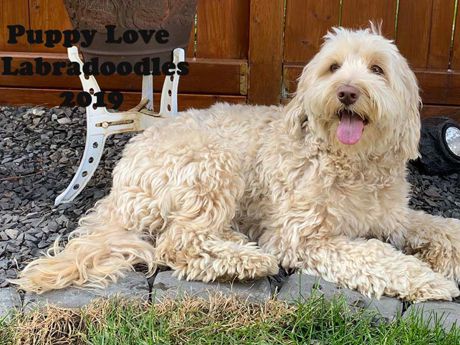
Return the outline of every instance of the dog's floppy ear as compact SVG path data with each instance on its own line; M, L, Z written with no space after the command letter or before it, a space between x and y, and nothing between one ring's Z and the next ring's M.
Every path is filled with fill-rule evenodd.
M406 60L401 56L401 63L396 64L397 72L400 81L395 83L395 87L400 95L401 95L404 106L402 117L404 119L403 124L399 129L399 148L406 159L415 159L419 157L419 145L421 124L420 119L421 99L419 93L419 87L415 75L410 68Z
M303 99L308 83L308 66L309 65L305 66L301 75L298 81L297 90L293 99L289 103L286 107L286 111L285 120L288 132L292 137L297 138L302 138L303 124L308 121L308 117L304 107L304 99Z

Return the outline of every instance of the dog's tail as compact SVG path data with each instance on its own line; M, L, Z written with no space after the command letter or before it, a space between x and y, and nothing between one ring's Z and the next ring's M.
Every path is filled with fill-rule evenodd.
M154 253L154 246L141 237L140 233L125 230L113 214L109 195L108 197L98 202L93 210L79 221L79 227L71 235L70 240L64 249L60 248L57 239L45 256L28 264L20 274L18 278L10 281L22 289L33 292L40 293L51 290L64 288L70 285L94 287L105 287L110 280L115 281L118 277L123 276L124 271L133 269L133 265L140 263L146 264L149 273L153 273L156 268Z

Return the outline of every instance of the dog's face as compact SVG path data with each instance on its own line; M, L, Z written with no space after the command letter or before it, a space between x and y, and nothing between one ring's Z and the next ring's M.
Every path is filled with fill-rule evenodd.
M416 158L420 129L420 124L418 108L420 103L417 82L405 59L401 56L394 44L379 34L374 27L370 29L354 31L341 28L336 28L325 36L325 42L320 51L305 68L300 79L296 96L288 106L288 123L293 134L298 135L305 131L303 127L308 126L311 133L320 138L333 148L353 154L381 154L391 149L403 153L405 158Z

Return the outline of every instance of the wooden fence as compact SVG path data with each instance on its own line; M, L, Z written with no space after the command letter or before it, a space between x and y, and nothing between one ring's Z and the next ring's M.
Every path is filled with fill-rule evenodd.
M460 19L456 12L456 0L199 0L196 24L191 36L187 54L191 72L181 79L179 100L181 108L194 107L205 107L217 101L264 104L273 104L288 100L290 92L295 90L296 80L303 66L319 48L322 37L331 26L363 27L370 20L383 20L384 35L395 40L401 51L408 59L419 80L425 105L424 115L444 114L456 116L460 108ZM30 29L70 29L70 23L64 8L63 0L0 0L0 56L13 56L17 64L40 56L49 61L66 60L64 47L47 48L22 41L14 46L6 43L6 24L21 24ZM63 101L58 95L64 90L80 90L80 85L78 77L60 76L0 76L0 104L21 104L26 103L52 105L58 105ZM138 101L142 81L138 75L127 76L97 77L102 89L122 91L125 97L124 108L132 106ZM155 80L155 90L159 92L162 81L158 76Z

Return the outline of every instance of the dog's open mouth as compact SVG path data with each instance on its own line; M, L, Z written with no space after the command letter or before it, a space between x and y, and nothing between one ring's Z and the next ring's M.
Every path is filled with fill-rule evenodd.
M361 139L364 128L364 126L368 123L367 119L362 117L358 114L352 111L346 109L342 109L337 113L339 117L340 121L337 130L336 134L339 141L344 144L348 145L352 145L357 143Z

